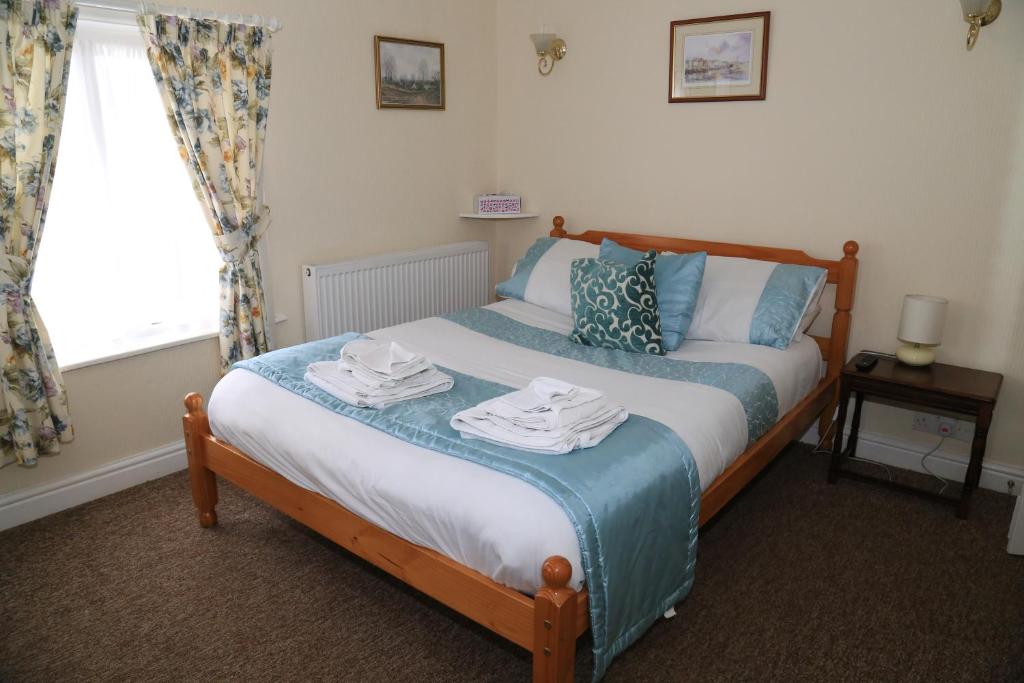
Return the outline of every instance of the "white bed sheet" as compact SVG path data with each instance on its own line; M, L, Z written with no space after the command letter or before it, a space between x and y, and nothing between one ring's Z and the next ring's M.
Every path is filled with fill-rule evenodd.
M532 593L541 585L540 566L548 556L563 555L573 564L573 586L582 586L583 578L578 540L568 517L556 502L531 485L489 468L413 445L321 407L247 371L232 371L217 384L207 408L213 433L300 486L331 498L361 517L409 541L433 549L517 590ZM638 376L557 357L498 341L443 319L433 318L371 332L372 337L395 340L453 370L519 388L540 374L602 389L631 412L658 420L681 435L696 459L702 488L706 488L747 446L746 417L737 399L726 391L704 386ZM775 384L781 416L811 391L821 376L821 356L813 339L805 338L783 351L763 346L723 342L687 341L669 358L746 363L763 370ZM571 319L520 300L506 300L487 307L523 323L568 334Z

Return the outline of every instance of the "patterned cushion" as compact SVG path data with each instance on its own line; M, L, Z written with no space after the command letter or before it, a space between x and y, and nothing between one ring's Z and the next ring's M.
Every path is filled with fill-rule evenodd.
M573 260L571 271L571 302L575 328L569 338L578 344L659 355L664 355L654 273L656 252L652 250L636 263L631 265L591 258Z
M677 350L687 335L692 319L702 282L707 254L702 252L683 254L659 253L655 268L655 274L664 347L668 351ZM600 258L631 265L644 256L644 252L624 247L605 237L600 248Z

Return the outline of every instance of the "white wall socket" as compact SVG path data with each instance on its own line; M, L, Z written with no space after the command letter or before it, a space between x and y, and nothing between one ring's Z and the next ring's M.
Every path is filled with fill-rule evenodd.
M938 434L938 416L926 413L914 413L913 418L912 427L914 430L934 434Z
M973 439L974 423L966 420L959 420L952 417L923 413L914 413L911 427L915 430L968 442Z

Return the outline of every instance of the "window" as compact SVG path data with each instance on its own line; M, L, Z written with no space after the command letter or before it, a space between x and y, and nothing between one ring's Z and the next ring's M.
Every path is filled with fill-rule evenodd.
M31 290L62 368L215 334L218 323L218 271L222 262L187 171L179 155L145 51L138 27L80 18L75 36L57 167Z

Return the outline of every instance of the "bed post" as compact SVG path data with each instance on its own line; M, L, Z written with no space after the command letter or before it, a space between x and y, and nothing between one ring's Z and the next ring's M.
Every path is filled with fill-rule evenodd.
M833 394L820 417L818 430L820 439L824 439L833 422L833 415L838 404L838 376L847 359L847 349L852 318L850 311L853 305L858 265L857 255L859 250L859 243L851 240L844 243L844 257L838 262L839 273L836 292L835 311L833 319L827 366L827 377L836 380ZM826 445L833 443L829 439Z
M550 232L550 237L563 238L568 234L564 227L565 220L563 216L558 215L553 218L553 228Z
M217 522L215 507L218 500L217 484L214 473L205 466L204 436L210 435L209 420L203 408L203 397L197 393L189 393L184 400L186 414L183 418L183 424L192 494L197 511L200 525L205 528L214 526Z
M573 679L577 626L576 622L577 608L577 592L567 586L573 572L570 562L562 556L551 556L543 564L541 569L544 585L534 596L534 615L533 683L570 683Z

